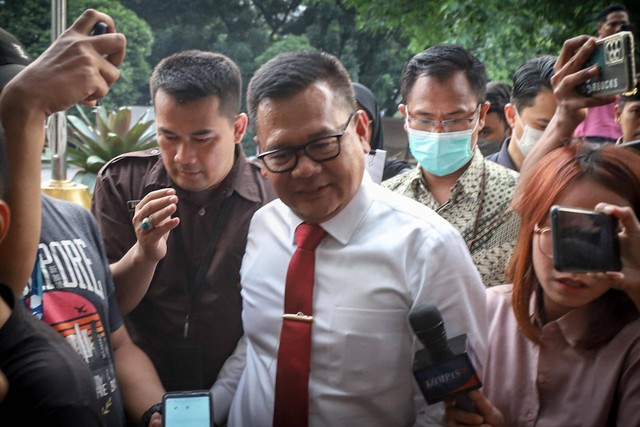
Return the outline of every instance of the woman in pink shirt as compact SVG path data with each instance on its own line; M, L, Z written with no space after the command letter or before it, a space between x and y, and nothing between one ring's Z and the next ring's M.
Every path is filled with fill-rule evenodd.
M554 150L537 163L514 202L514 208L522 218L519 238L508 273L511 284L488 289L489 355L484 371L484 391L469 393L476 404L476 413L463 412L449 404L447 411L450 426L640 426L640 231L640 155L633 150L609 145L597 147L577 142ZM618 218L622 268L620 272L594 273L561 272L554 269L549 214L552 205L594 209Z

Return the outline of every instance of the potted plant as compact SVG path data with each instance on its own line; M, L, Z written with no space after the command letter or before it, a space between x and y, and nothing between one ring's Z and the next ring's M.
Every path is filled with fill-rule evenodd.
M71 181L85 184L93 194L93 191L98 171L110 160L122 154L129 152L148 149L157 145L153 119L147 119L146 112L132 125L132 109L128 107L122 107L116 110L109 111L102 106L97 106L93 111L95 118L95 123L91 121L80 107L76 107L78 115L67 115L69 133L67 151L67 162L80 168Z

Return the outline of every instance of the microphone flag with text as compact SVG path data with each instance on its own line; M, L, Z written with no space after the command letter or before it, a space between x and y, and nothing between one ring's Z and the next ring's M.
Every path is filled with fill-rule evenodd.
M413 370L414 376L427 402L433 404L448 398L456 398L456 407L469 412L475 412L473 403L465 393L480 388L482 384L480 376L481 365L475 353L471 347L466 334L459 335L448 340L444 326L444 322L438 309L433 305L423 305L412 308L409 314L409 321L414 332L425 348L417 351L414 359Z

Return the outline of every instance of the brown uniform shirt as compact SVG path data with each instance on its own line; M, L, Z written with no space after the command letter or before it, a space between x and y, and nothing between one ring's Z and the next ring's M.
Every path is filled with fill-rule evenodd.
M151 191L174 186L179 198L178 211L181 221L180 230L175 229L169 234L167 255L159 262L147 293L141 302L125 319L133 339L151 358L167 390L194 389L208 388L212 386L222 365L234 349L243 332L241 323L240 268L245 249L249 224L255 211L276 197L270 185L260 174L259 167L247 161L239 145L236 150L236 161L230 173L216 189L199 192L184 191L172 182L163 165L157 149L123 155L110 162L101 170L97 179L92 209L103 234L108 258L111 263L120 259L137 242L132 224L133 210L128 202L140 200ZM205 260L218 220L223 203L231 203L231 208L210 261ZM204 265L206 274L200 284L193 285L199 268Z

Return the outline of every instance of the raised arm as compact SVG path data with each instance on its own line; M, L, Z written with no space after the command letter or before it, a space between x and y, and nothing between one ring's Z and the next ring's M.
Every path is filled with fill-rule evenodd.
M538 142L525 158L520 171L521 175L520 179L523 183L528 177L529 170L543 157L552 150L566 144L570 141L577 126L585 119L587 108L608 104L614 101L616 97L588 97L580 94L577 88L591 78L598 75L599 71L597 66L583 68L585 63L596 47L596 38L582 35L565 41L560 54L554 67L554 75L551 79L557 104L555 114Z
M0 118L6 134L9 181L7 198L14 220L7 236L0 246L0 281L11 286L16 294L21 294L33 268L41 226L41 201L40 197L41 154L45 138L45 120L50 114L67 109L79 102L90 105L105 95L119 76L118 68L124 57L126 41L124 35L114 33L114 23L109 16L94 10L88 10L46 51L7 85L3 91L0 101ZM92 27L101 20L109 25L109 34L89 37Z
M116 263L111 264L111 269L116 287L116 294L121 311L125 316L134 309L144 297L152 280L157 264L166 255L169 232L179 224L179 218L171 216L177 211L178 198L174 189L164 189L154 191L146 195L136 207L135 213L132 221L137 240L133 247ZM142 222L147 220L150 225L143 228Z

